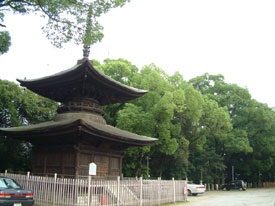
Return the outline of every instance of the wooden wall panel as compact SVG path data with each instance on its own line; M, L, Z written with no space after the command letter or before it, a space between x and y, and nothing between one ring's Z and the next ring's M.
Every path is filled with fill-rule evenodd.
M116 157L111 157L110 160L110 170L109 175L112 176L120 176L121 172L120 163L120 158Z
M97 176L106 177L104 176L109 176L109 158L108 156L100 155L95 155L95 163L97 166Z
M64 167L69 166L69 167L74 166L75 166L75 161L76 157L75 153L69 152L65 152L61 154L63 154L63 161Z
M34 150L33 169L33 173L39 174L43 174L47 175L57 173L61 175L80 176L87 176L89 171L89 164L92 162L96 163L97 167L97 176L101 177L105 177L112 176L112 177L121 175L121 163L122 155L118 153L108 152L93 148L86 145L82 145L72 146L66 146L52 147L49 151L49 148L45 147Z
M46 147L42 147L34 150L33 157L34 155L33 163L33 167L32 172L35 174L41 174L50 175L56 173L60 175L67 175L74 176L75 174L75 162L76 156L74 151L72 147L64 147L60 146L62 147L51 148L50 150Z

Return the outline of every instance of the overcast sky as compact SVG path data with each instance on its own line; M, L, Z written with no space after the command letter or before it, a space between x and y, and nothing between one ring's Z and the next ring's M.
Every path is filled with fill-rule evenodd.
M171 75L176 71L180 72L186 80L207 73L224 75L227 83L235 83L242 87L247 87L253 98L263 103L267 103L271 107L275 107L275 97L274 93L275 83L274 78L275 58L275 0L133 0L122 8L113 9L105 15L101 17L100 21L104 27L104 38L102 42L92 46L90 57L101 61L107 58L125 58L140 68L147 64L154 63ZM6 79L14 82L16 78L36 78L55 73L69 68L76 64L77 60L82 58L82 46L68 45L61 49L54 48L42 33L41 28L45 20L33 15L6 15L5 22L12 38L12 45L8 53L0 56L0 79Z

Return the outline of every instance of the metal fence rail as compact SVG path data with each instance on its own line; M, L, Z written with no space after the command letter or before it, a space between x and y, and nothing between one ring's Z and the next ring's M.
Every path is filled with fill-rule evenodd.
M52 177L33 176L29 173L26 175L22 175L6 173L0 173L1 176L11 177L20 183L24 188L32 190L34 194L35 200L37 203L41 202L41 203L58 205L79 206L99 206L103 205L108 206L132 206L130 205L142 206L159 205L165 203L174 203L179 201L183 201L187 198L184 194L184 187L187 186L186 181L170 180L161 180L160 178L157 180L144 180L141 178L137 179L121 180L118 176L116 180L106 180L92 179L91 176L84 178L78 179L62 178L58 178L56 174Z

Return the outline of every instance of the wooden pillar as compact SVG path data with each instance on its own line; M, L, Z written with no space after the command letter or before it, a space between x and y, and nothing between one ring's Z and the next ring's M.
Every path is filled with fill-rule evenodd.
M64 165L65 157L65 153L63 150L61 153L61 157L60 170L61 174L64 174Z
M37 158L35 154L35 147L32 152L32 158L33 156L32 161L32 172L35 173L37 172L37 168L36 164L37 162L36 158Z
M79 177L77 176L80 175L80 166L79 168L80 160L80 151L77 149L75 149L75 166L74 164L75 172L75 178Z
M119 160L120 158L119 169L119 176L122 176L122 160L123 156L120 156Z
M47 170L47 155L46 154L42 155L44 156L44 160L43 169L43 174L46 174Z
M111 158L113 157L109 156L108 157L108 162L109 160L108 165L108 172L107 176L111 176L111 165L112 159Z

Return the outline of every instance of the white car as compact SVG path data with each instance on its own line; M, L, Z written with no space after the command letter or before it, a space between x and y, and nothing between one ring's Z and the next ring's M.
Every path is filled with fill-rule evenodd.
M194 184L189 184L188 182L187 186L188 196L192 196L191 195L195 196L199 194L203 194L205 191L206 190L204 185Z

